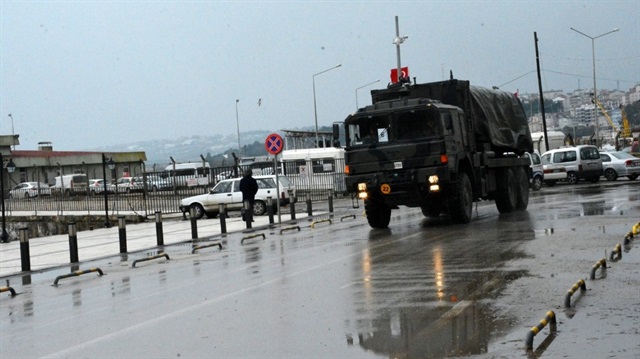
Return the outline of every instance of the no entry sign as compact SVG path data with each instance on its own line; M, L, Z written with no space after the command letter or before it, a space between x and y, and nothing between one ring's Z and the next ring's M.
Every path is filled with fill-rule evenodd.
M277 155L278 154L283 150L284 142L281 136L275 133L271 133L273 134L268 135L265 142L265 147L267 151L271 154Z

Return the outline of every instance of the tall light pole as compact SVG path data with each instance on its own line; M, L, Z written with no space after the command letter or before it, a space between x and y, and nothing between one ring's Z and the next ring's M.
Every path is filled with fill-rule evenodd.
M2 155L0 152L0 199L1 203L0 204L2 207L1 211L2 217L2 231L0 234L0 241L4 243L9 242L9 238L8 234L6 230L5 205L4 196L5 196L4 185L4 169L5 171L4 160ZM13 173L16 167L11 158L6 167L8 173Z
M315 126L316 146L318 146L319 139L318 130L318 125L317 110L316 103L315 82L315 77L319 75L342 66L339 63L338 65L317 73L312 76L313 88L313 100L314 108Z
M236 112L237 132L238 148L240 154L241 152L240 137L239 124L238 109L238 105L239 99L236 99L236 104L235 108Z
M368 83L359 87L355 89L356 103L356 109L360 108L359 107L358 100L358 90L376 83L380 81L379 78L378 80Z
M115 164L111 157L108 162L104 153L102 153L102 159L103 181L104 204L105 208L105 219L104 228L111 228L112 225L109 218L108 201L108 195L106 171L106 167L107 165L112 172L115 167Z
M592 61L593 77L593 81L594 99L597 100L596 76L595 55L595 39L602 37L611 33L616 32L620 29L616 28L610 31L594 37L588 35L576 29L571 27L570 29L592 40ZM596 145L598 148L600 147L599 142L599 125L597 112L598 112L597 104L594 101L594 117L596 124L595 123L596 129Z
M9 115L7 116L11 118L11 119L12 137L13 135L12 142L12 149L15 150L15 140L14 123L13 118L11 113L7 114Z

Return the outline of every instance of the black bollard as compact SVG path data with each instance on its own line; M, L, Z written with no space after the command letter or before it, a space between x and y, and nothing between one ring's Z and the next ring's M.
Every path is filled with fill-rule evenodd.
M119 242L120 254L124 254L127 253L127 246L126 227L126 223L125 216L118 216L118 222Z
M329 212L332 213L334 212L333 203L333 190L329 189L328 192L328 200Z
M244 201L243 206L244 210L244 214L243 218L246 224L246 228L250 229L252 228L253 214L252 208L250 208L250 204L249 201Z
M19 228L20 251L21 255L21 263L22 271L31 271L30 264L30 252L29 247L28 228Z
M295 203L297 200L296 196L295 198L294 195L293 190L288 190L289 197L290 201L290 208L291 220L295 220L296 219L295 208Z
M195 212L195 208L191 207L193 208L190 208L190 215L191 227L192 239L198 239L197 224L196 220L197 221Z
M310 216L312 216L312 204L311 200L310 195L309 195L306 200L307 211L307 215Z
M227 233L226 224L227 213L226 212L226 204L220 202L219 207L219 214L220 220L221 234L225 234Z
M162 212L160 211L156 211L155 214L156 229L157 245L159 246L163 246L164 244L163 228L162 219Z
M267 212L269 219L269 224L274 224L274 223L273 202L272 197L268 196L267 199Z
M79 262L78 250L77 233L77 228L76 223L69 223L68 228L69 245L70 263L75 263Z

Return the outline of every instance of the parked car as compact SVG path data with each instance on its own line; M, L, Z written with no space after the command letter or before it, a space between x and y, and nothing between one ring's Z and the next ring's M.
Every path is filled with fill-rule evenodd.
M640 174L640 159L628 153L620 151L613 151L609 152L601 151L600 154L604 171L604 177L609 181L614 181L621 176L625 176L632 180L637 179Z
M529 158L530 162L530 167L532 172L532 176L530 182L530 186L532 190L536 191L541 190L544 179L544 171L541 159L538 153L534 152L535 153L525 153L525 156Z
M17 186L10 190L8 196L10 199L15 198L30 198L40 196L51 196L51 189L49 185L41 182L24 182L17 185Z
M102 179L90 179L89 182L89 190L91 195L102 194L103 194L105 189L104 184L104 180ZM116 189L116 186L112 184L108 183L107 184L107 194L114 194Z
M602 161L597 147L590 145L581 145L573 147L565 147L548 151L542 155L542 163L561 165L566 169L567 176L565 180L571 184L576 184L579 180L584 179L594 183L598 182L603 173Z
M143 183L141 178L131 177L122 177L117 179L116 185L116 189L118 193L128 193L139 192L143 191Z
M234 211L241 210L243 206L242 199L242 194L239 188L240 182L240 178L232 179L222 180L206 194L189 197L181 200L180 209L183 213L189 212L191 208L195 208L195 217L199 219L205 215L209 218L215 218L219 213L219 204L223 203L226 204L227 211ZM267 210L267 197L272 197L274 210L276 206L276 199L279 199L281 205L286 205L290 203L289 194L289 190L292 190L295 197L295 188L289 179L283 175L278 176L279 184L279 188L276 188L276 175L266 175L264 176L254 176L258 184L259 189L255 197L255 202L253 208L253 215L263 215Z
M147 183L147 190L155 192L160 191L170 190L173 188L171 180L168 178L164 178L158 175L146 175ZM139 177L140 181L142 181L142 177Z

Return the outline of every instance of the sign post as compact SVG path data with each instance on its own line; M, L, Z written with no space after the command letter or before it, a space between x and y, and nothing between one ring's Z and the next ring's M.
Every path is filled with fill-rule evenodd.
M268 135L265 141L265 147L268 153L274 155L274 170L276 178L276 199L278 218L278 224L281 224L280 197L280 188L278 168L277 163L277 159L278 155L282 152L284 144L282 137L278 133L273 133ZM292 199L289 200L292 201Z

